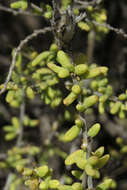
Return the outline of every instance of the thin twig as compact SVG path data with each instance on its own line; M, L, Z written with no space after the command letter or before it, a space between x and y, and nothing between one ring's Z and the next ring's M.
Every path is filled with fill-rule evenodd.
M5 81L4 86L0 92L0 95L4 93L7 87L9 81L10 81L13 70L15 66L16 60L18 54L24 46L25 45L31 40L36 37L40 34L44 34L50 31L51 31L51 27L45 27L44 29L36 30L31 34L27 36L24 40L21 41L19 45L16 49L14 53L14 55L12 59L12 63L11 63L7 77Z
M24 97L25 99L24 94L24 90L22 90L23 95L22 93L22 95L23 101L20 107L20 117L19 115L20 128L16 144L16 147L20 147L22 145L23 137L23 124L25 112L25 101ZM12 179L13 173L10 172L7 177L3 190L9 190L10 189L10 185L12 181Z
M16 146L20 147L22 145L23 133L23 124L25 112L25 105L24 94L24 90L22 90L23 92L23 101L20 107L20 115L19 120L20 124L20 128L17 140Z
M79 114L81 119L84 123L84 127L83 138L84 140L82 141L85 141L87 151L86 152L86 159L88 159L90 157L91 153L91 142L88 137L88 128L86 122L85 115L80 113L81 114ZM88 175L87 180L88 189L92 189L93 187L93 181L91 176L89 176ZM84 170L83 175L82 184L85 189L86 183L86 174Z
M10 186L10 184L12 181L13 173L9 173L4 187L3 190L9 190Z
M103 1L101 0L94 0L90 2L86 2L78 0L75 0L75 3L77 3L85 7L86 8L89 6L94 6L98 5Z
M81 113L79 113L79 115L84 124L83 138L83 142L85 142L86 148L86 159L88 159L90 157L91 153L91 139L89 139L88 134L88 130L86 121L85 116L85 114ZM87 176L85 170L83 173L82 185L85 190L86 186L87 185L89 189L92 189L93 187L93 181L91 176ZM78 82L75 76L73 75L72 74L72 78L73 84L74 84ZM73 59L71 54L70 52L71 61L74 66L74 64ZM79 103L81 98L79 97L78 101L79 99Z
M34 14L28 11L24 11L20 9L18 11L10 8L8 7L6 7L2 5L0 5L0 11L8 12L11 13L16 16L18 15L22 15L35 16L40 16L38 15Z
M109 24L105 23L100 23L94 20L91 20L87 18L85 20L86 22L90 22L94 24L95 25L104 27L112 31L113 31L119 35L123 36L126 40L127 39L127 35L124 31L123 29L119 29L114 27Z

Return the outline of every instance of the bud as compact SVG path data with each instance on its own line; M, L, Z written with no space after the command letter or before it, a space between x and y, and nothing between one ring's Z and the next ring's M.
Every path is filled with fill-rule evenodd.
M98 86L98 81L94 80L93 80L90 85L91 89L93 90L97 90Z
M52 79L48 79L46 82L49 86L53 86L59 82L58 78L54 76Z
M93 177L95 175L95 171L91 165L90 164L86 164L85 169L86 174Z
M80 75L81 75L87 72L88 70L88 66L85 64L80 64L76 66L75 67L75 74Z
M111 85L108 85L106 89L106 93L109 97L110 96L113 94L113 90Z
M97 103L98 99L98 96L96 95L92 95L86 98L85 99L83 103L84 104L79 104L76 106L77 110L81 111L79 110L84 111L86 111L84 110L92 106ZM80 105L80 106L79 107L79 105Z
M94 124L90 129L89 128L88 135L93 138L94 137L98 134L101 128L101 125L98 123Z
M102 190L105 189L103 190L108 189L112 186L112 179L105 179L103 183L102 183L97 186L97 190Z
M104 151L104 147L102 146L96 150L93 154L94 156L101 157L103 155Z
M17 117L13 117L12 119L12 123L15 128L15 129L19 129L20 125L19 119Z
M72 172L71 172L73 176L75 176L77 179L82 180L83 174L81 171L76 170L72 170Z
M79 127L75 125L69 129L65 134L64 136L64 140L65 142L69 142L75 139L79 134L81 130L80 127Z
M44 13L44 17L47 19L51 19L52 15L52 11L48 11Z
M53 88L49 87L48 86L47 92L48 96L52 99L56 98L55 97L55 90Z
M57 189L60 184L61 183L57 180L50 180L49 183L49 188L53 189Z
M84 103L85 109L86 109L92 106L97 103L98 99L98 96L96 95L92 95L86 98L85 99L83 105Z
M85 75L87 79L88 78L92 78L102 75L100 74L106 75L108 70L108 68L106 67L98 67L94 68L91 68L88 73L88 74Z
M59 78L67 78L70 74L68 70L64 68L61 68L58 74Z
M119 111L121 106L121 102L116 102L116 104L115 102L111 108L110 112L111 114L115 114Z
M98 84L100 86L98 87L103 87L107 85L108 84L108 80L109 79L105 78L101 80L100 80Z
M49 51L45 51L41 53L31 62L32 67L33 66L34 67L38 65L39 63L40 65L40 62L48 58L48 56L52 53Z
M20 104L17 100L14 100L10 102L10 105L13 107L17 108L21 105Z
M17 135L15 132L11 132L5 135L5 140L9 141L14 139Z
M100 114L104 114L105 112L105 102L99 102L98 107L99 112Z
M51 51L56 52L58 51L58 47L54 42L52 45L51 43L50 49Z
M117 137L116 139L116 143L121 146L123 145L123 139L121 137Z
M23 168L23 175L26 176L31 176L33 174L33 170L29 168Z
M17 2L11 3L10 7L14 9L19 9L26 10L28 6L28 5L27 1L23 0Z
M89 31L90 31L91 26L90 28L89 24L86 23L82 21L81 21L79 22L78 23L78 27L82 29L82 30Z
M16 168L17 171L21 173L24 171L24 167L21 165L17 165Z
M107 163L110 157L109 154L104 155L103 157L99 158L99 159L98 163L96 167L100 169L101 168Z
M53 63L55 62L49 62L47 65L50 69L56 73L59 73L62 67L61 67L57 65Z
M98 162L98 157L96 156L92 156L88 158L88 163L93 166L97 166L96 165Z
M22 61L22 57L21 53L19 53L16 59L16 63L15 66L17 67L17 71L20 72L21 72L21 67Z
M72 185L73 190L83 190L83 187L81 183L77 182Z
M48 184L44 181L42 181L39 186L40 189L43 190L48 190Z
M120 119L125 119L126 118L125 105L123 104L121 104L120 110L118 114Z
M72 186L68 185L60 185L59 188L61 190L73 190Z
M32 88L31 87L27 87L26 90L26 94L29 99L33 99L35 96L35 94Z
M88 163L85 157L85 156L81 157L78 157L76 161L76 165L81 169L84 170L87 163Z
M101 96L100 95L99 102L105 102L108 98L109 97L105 94Z
M7 162L0 161L0 168L7 168L8 166L9 165L5 163Z
M86 154L83 150L79 149L80 150L77 150L72 153L66 158L65 163L67 165L71 165L75 163L78 157L79 158L84 158Z
M72 72L74 69L74 68L69 57L68 56L64 51L60 50L61 51L58 51L57 55L57 59L58 63L60 63L62 67L66 68L67 69Z
M51 107L53 108L59 106L62 100L62 98L60 97L58 97L54 99L51 103Z
M6 102L11 103L9 102L13 101L15 94L16 93L12 90L9 90L6 96Z
M75 120L75 125L77 125L79 127L83 127L84 125L84 123L82 119L79 118Z
M44 67L43 68L37 69L36 72L37 74L42 75L51 74L53 72L49 69Z
M76 100L77 96L75 93L71 92L63 101L63 103L67 106L69 106L71 104Z
M13 133L14 132L15 134L15 130L16 131L14 127L10 125L11 126L8 125L6 126L4 126L3 129L5 132L12 132Z
M42 177L46 176L49 170L47 165L43 165L45 166L41 166L35 169L35 172L37 175L38 176L42 178Z
M73 92L78 95L79 94L81 93L81 87L77 84L76 84L72 86L72 92Z
M120 152L125 154L126 152L127 154L127 145L126 145L122 147L120 151Z
M83 112L85 110L85 106L82 104L78 104L77 103L76 108L79 112Z

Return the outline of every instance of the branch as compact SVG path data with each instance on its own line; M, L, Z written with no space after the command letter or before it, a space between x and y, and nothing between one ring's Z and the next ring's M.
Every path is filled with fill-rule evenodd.
M23 133L23 124L25 113L25 103L24 90L22 90L23 95L22 99L23 97L23 101L20 107L20 119L19 117L20 123L20 128L17 140L16 145L16 146L20 147L22 145Z
M9 173L9 175L8 176L4 187L3 190L9 190L10 184L12 181L13 177L13 173Z
M101 26L107 28L112 31L113 31L119 35L120 35L126 39L127 39L127 35L124 31L123 29L119 29L114 27L109 24L105 23L100 23L94 20L91 20L87 18L85 20L86 22L90 22L94 24L94 25Z
M86 155L87 160L90 156L91 154L91 139L89 139L88 134L88 128L86 122L85 115L80 113L81 114L79 114L81 119L84 123L85 129L83 132L83 144L85 141L85 146L87 147L86 150L87 148ZM92 189L93 187L93 180L91 176L87 176L87 181L88 189ZM83 175L82 184L85 189L86 183L86 174L84 170Z
M9 81L10 81L13 70L15 66L16 60L18 54L24 46L25 45L31 40L36 37L40 34L44 34L50 31L51 31L51 27L45 27L44 29L36 30L31 34L27 36L24 40L21 41L19 45L16 49L14 53L14 55L12 59L12 63L11 63L7 77L4 83L4 86L0 92L0 95L4 93L7 87Z
M0 5L0 11L8 12L11 13L16 16L21 14L22 15L34 16L38 16L40 15L36 15L30 12L26 11L24 11L20 9L17 11L12 9L8 7L6 7L2 5Z
M91 6L89 5L94 6L99 4L103 1L101 0L94 0L90 2L84 2L80 0L75 0L75 2L82 5L86 7Z

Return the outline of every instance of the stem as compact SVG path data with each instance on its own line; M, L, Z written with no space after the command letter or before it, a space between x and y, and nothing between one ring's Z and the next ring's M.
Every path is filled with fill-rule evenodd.
M84 141L86 145L86 158L88 159L90 157L91 153L91 139L89 139L88 134L88 130L85 117L84 113L79 113L79 115L81 119L84 123L83 139L83 143ZM84 188L85 190L86 186L87 185L89 189L93 188L93 181L91 176L87 176L85 170L83 173L82 185ZM73 84L77 83L78 82L75 76L74 75L70 76L72 77ZM74 66L74 64L73 59L71 54L70 52L71 61ZM79 98L79 103L81 99L81 95Z
M20 107L20 129L19 134L16 145L19 147L21 146L23 137L23 123L25 112L25 106L24 95L24 91L23 93L23 101Z
M9 173L4 187L3 186L3 190L9 190L10 186L10 184L12 180L13 173Z
M85 142L87 147L86 150L86 158L88 159L90 157L91 153L91 142L88 136L88 130L85 118L85 115L84 114L80 114L80 118L83 120L84 124L85 127L83 128L85 128L83 134L83 142ZM91 176L89 176L86 178L86 174L84 170L83 175L82 184L85 189L86 187L86 181L87 179L87 185L89 189L93 188L93 181Z
M19 119L20 117L19 121L20 119L20 128L19 135L17 139L16 146L19 147L22 145L23 133L23 123L25 112L25 108L24 93L24 89L23 91L23 101L20 107L20 114ZM12 179L13 173L9 173L4 186L3 190L9 190Z

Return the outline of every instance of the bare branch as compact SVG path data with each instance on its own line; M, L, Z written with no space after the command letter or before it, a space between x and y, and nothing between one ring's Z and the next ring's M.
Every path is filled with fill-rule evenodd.
M90 2L86 2L79 0L75 0L75 2L79 4L85 6L83 7L87 7L91 5L92 6L94 6L99 4L103 1L101 0L94 0Z
M44 34L50 31L51 31L51 27L45 27L44 29L36 30L31 34L27 36L24 40L21 41L19 45L16 49L14 53L14 55L12 59L12 63L11 63L7 77L5 81L4 86L0 92L0 95L4 93L6 89L7 85L11 78L12 73L15 66L16 60L18 54L24 46L25 45L31 40L36 37L40 34Z
M87 18L86 17L85 21L93 23L93 24L98 26L102 26L109 29L109 30L113 31L119 35L123 36L126 40L127 39L127 35L124 31L123 29L119 29L114 27L109 24L105 23L100 23L94 20L91 20Z

